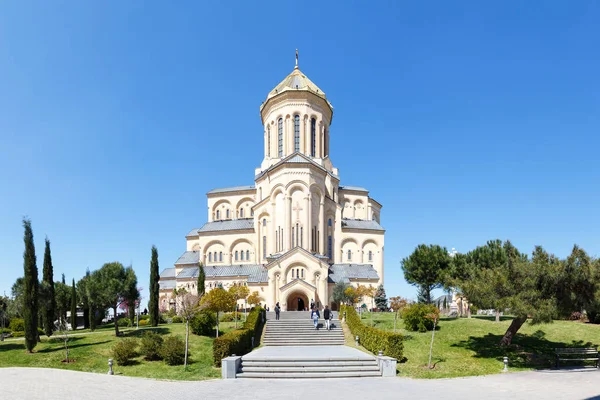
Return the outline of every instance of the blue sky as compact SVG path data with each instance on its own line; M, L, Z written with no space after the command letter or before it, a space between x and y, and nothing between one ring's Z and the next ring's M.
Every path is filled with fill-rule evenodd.
M392 2L155 2L46 2L6 1L0 7L0 294L22 275L22 216L31 217L41 272L44 236L51 239L56 281L63 272L69 281L114 259L135 268L146 298L151 244L158 246L161 269L172 265L185 248L185 233L206 222L206 191L216 187L253 184L253 172L262 159L262 131L258 108L269 91L294 68L294 49L300 50L300 68L327 93L335 109L331 133L331 158L340 171L342 184L364 186L383 205L382 224L386 229L385 268L387 294L413 297L415 292L403 279L399 261L421 243L436 243L465 252L493 238L510 239L523 251L530 252L537 243L564 258L576 242L594 256L600 256L600 52L600 5L594 2Z

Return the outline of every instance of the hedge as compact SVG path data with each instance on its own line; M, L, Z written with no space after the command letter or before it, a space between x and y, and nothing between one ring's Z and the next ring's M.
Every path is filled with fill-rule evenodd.
M402 334L394 333L385 331L372 327L364 325L361 320L355 309L352 307L342 305L340 312L346 314L346 322L351 331L353 336L359 336L359 341L362 346L376 355L381 350L385 356L391 357L401 361L404 359L403 354L403 342L404 338Z
M248 315L247 319L242 328L231 331L217 338L213 342L213 358L215 366L220 367L222 359L234 354L240 356L246 354L252 350L252 339L254 336L254 346L258 346L262 332L264 317L264 309L256 306Z

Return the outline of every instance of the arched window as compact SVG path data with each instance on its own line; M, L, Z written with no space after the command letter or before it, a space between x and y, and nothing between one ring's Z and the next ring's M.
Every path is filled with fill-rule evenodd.
M242 207L240 210L240 218L243 218L244 216L244 210Z
M216 219L219 220L220 220L220 210L217 210L216 213Z
M223 259L223 254L221 251L219 254L219 262L222 262L223 261L222 257Z
M244 252L243 250L239 253L241 253L240 255L241 261L244 261Z
M228 208L226 211L226 219L229 219L230 217L230 211Z
M246 259L248 262L250 257L249 251L248 249L246 252Z
M217 262L217 253L216 250L213 254L214 262Z
M352 253L350 249L349 249L347 253L348 261L351 261L352 259Z
M332 219L329 219L328 222L328 226L331 227L332 225Z
M212 261L212 253L209 252L208 255L208 260L210 264Z
M300 116L295 114L294 119L294 151L299 153L300 149Z
M328 237L328 257L331 261L332 257L332 237L330 234Z
M316 150L316 119L312 117L311 122L311 156L315 158Z
M238 261L238 251L235 251L235 261Z
M262 223L263 227L266 227L266 222L267 224L266 219L267 218L263 218Z
M270 127L269 125L267 128L267 156L270 157L271 144Z
M301 276L304 280L304 269L302 269L301 272Z
M212 283L209 283L209 288L212 288Z
M266 256L267 250L266 251L267 243L267 239L266 235L264 236L263 237L263 260L266 260Z
M373 259L373 255L372 251L369 250L368 255L368 261L372 261Z
M292 271L292 280L295 276L293 275L295 274L295 270L293 268Z
M283 157L283 121L281 117L278 121L278 157Z

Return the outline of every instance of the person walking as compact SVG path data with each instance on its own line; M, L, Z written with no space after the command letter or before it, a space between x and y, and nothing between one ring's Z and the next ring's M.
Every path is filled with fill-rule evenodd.
M325 305L324 314L323 316L325 320L326 324L326 329L329 330L330 330L330 322L332 318L333 314L333 313L328 307L328 305Z
M280 307L279 302L277 302L275 308L274 308L276 316L276 320L279 320L280 318Z
M318 310L319 309L313 308L311 312L311 318L313 321L315 330L318 330L318 322L320 315L320 314Z

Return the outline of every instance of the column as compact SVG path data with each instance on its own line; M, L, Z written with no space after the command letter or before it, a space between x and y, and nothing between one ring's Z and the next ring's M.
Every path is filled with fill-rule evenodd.
M306 121L304 117L300 117L300 152L304 154L306 154L305 147L305 129Z
M286 251L291 249L291 237L292 215L292 200L291 196L285 196L285 216L284 239L284 247Z
M309 250L310 250L310 201L311 199L309 194L305 199L305 208L306 216L304 229L303 236L303 248Z
M325 304L329 304L328 302L329 300L327 290L327 280L325 276L321 281L321 293L320 295L322 304L325 305Z
M276 297L277 289L276 284L276 280L272 277L270 277L269 280L269 287L271 288L272 292L272 296L271 301L274 303L269 307L274 307L274 304L277 302Z
M312 216L312 198L311 194L309 194L307 203L310 205L307 208L307 216L308 224L307 229L308 239L306 243L307 247L306 247L308 251L312 250L311 246L312 242L312 231L313 227Z
M286 118L286 123L285 136L286 140L285 144L286 150L286 155L292 154L293 152L293 122L292 118Z
M321 136L322 125L322 121L318 120L316 123L316 136L315 157L317 158L321 158L321 140L322 134Z
M271 216L270 230L269 228L268 233L267 255L276 253L277 245L275 239L276 238L275 231L277 229L276 218L276 203L272 201L271 205L272 209Z
M319 254L325 254L326 234L326 223L324 215L324 196L321 200L320 204L319 217L319 223L320 227L318 228L320 231L319 238L321 243L319 245L318 243L319 249Z

